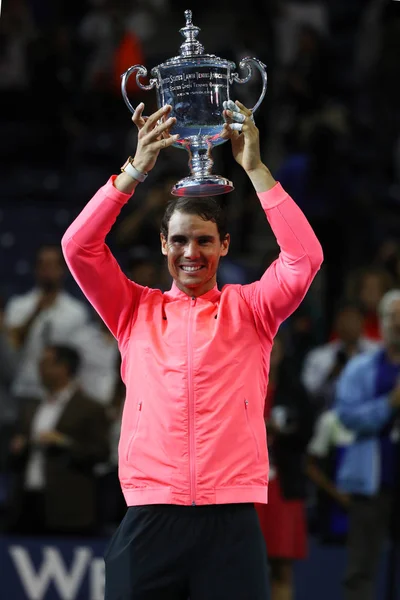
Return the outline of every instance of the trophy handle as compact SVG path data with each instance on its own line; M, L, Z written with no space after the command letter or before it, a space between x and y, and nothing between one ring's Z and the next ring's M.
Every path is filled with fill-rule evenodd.
M130 102L127 93L126 88L127 82L130 76L136 71L136 82L139 88L146 91L153 89L157 82L156 78L150 79L149 85L142 84L140 81L140 77L147 77L147 70L144 66L140 65L135 65L128 68L126 72L121 76L121 89L123 98L127 106L132 113L134 113L135 109Z
M255 106L251 109L253 113L257 110L261 103L264 98L266 92L267 86L267 78L266 65L259 60L255 58L249 57L245 57L240 61L239 66L240 69L247 68L247 74L241 79L238 73L232 73L231 78L231 82L235 82L241 84L247 83L250 79L253 72L252 67L252 63L260 72L262 77L263 85L261 94Z

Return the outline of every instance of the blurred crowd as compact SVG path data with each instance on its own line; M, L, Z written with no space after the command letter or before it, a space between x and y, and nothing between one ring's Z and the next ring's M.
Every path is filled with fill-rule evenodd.
M238 63L243 56L254 55L268 66L268 94L255 115L266 161L273 174L304 211L322 243L325 261L302 305L282 327L274 346L265 416L271 455L270 514L260 507L260 518L268 543L276 600L289 598L293 560L307 557L307 535L316 535L323 544L345 544L349 532L348 517L353 500L364 493L339 486L338 467L347 448L357 446L358 435L368 436L341 404L338 409L337 387L346 366L360 355L372 355L386 346L381 320L391 311L393 328L400 327L396 298L382 314L382 300L390 290L400 289L400 87L397 62L400 48L400 3L383 0L279 0L246 2L246 11L234 9L224 0L216 4L205 0L192 16L206 51ZM57 235L45 224L35 224L35 239L43 241L34 250L29 244L29 223L25 223L23 246L29 266L24 276L3 264L0 270L2 298L0 310L0 505L4 532L109 535L126 511L118 483L117 454L120 416L124 400L117 343L68 278ZM120 92L120 76L129 66L140 63L148 69L179 53L186 4L169 0L83 0L66 4L47 0L13 0L3 5L0 23L0 157L2 218L16 208L22 223L28 203L48 212L64 210L71 219L134 149L135 132ZM188 173L188 156L171 147L122 213L108 241L129 277L144 285L168 290L171 282L159 250L159 223L173 183ZM228 214L232 239L230 255L221 264L218 283L247 283L259 277L278 252L253 191L232 160L228 143L213 150L215 171L234 181L235 191L220 198ZM247 105L254 106L262 87L256 72L249 83L230 92ZM147 115L157 106L154 92L143 92L133 81L128 90L132 104L144 101ZM19 251L12 237L6 236L0 222L0 240L4 262L12 266ZM397 377L387 375L381 393L395 389ZM284 535L276 535L276 516L288 525ZM389 424L383 419L372 435L382 437ZM349 588L359 573L348 573ZM375 557L368 557L373 572Z

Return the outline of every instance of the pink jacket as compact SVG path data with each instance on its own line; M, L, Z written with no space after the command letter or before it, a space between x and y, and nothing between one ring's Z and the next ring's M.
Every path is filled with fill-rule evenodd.
M106 237L129 196L118 191L113 185L114 175L95 195L64 234L62 241L64 256L71 272L85 295L118 341L122 359L121 371L126 390L119 448L119 477L127 505L170 503L179 505L253 502L266 503L269 471L265 424L263 415L272 342L280 324L299 306L323 260L321 247L303 213L278 183L272 190L258 195L280 247L279 258L268 268L260 280L247 285L226 285L221 291L215 288L197 299L189 297L174 285L168 292L143 287L131 281L124 275L105 242Z

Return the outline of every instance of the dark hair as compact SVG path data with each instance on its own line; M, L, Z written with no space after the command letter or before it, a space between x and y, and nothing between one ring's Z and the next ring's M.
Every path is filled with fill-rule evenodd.
M179 211L183 213L200 216L205 221L211 221L216 223L219 235L221 241L225 240L227 233L227 221L225 212L218 202L212 197L190 198L192 197L180 197L176 198L172 198L168 203L163 216L160 230L162 235L167 239L168 237L169 222L174 212Z
M53 243L44 243L37 247L36 250L35 254L35 258L36 264L44 252L49 251L53 252L58 255L59 260L61 265L64 266L65 262L62 250L61 245Z
M66 366L71 377L75 377L77 375L79 368L81 364L81 359L79 353L73 348L69 346L63 345L48 345L47 348L51 350L55 353L56 357L56 361L58 364L62 364Z
M344 296L339 298L335 305L335 311L334 311L336 318L342 313L349 310L361 313L359 314L364 314L364 309L361 302L356 298Z

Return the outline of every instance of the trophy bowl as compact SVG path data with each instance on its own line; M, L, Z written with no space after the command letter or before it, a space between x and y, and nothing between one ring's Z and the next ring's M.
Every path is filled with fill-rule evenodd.
M170 133L179 135L173 146L188 151L190 174L176 183L170 192L175 196L198 197L224 194L234 190L233 182L212 172L213 163L212 154L213 148L227 141L221 137L224 123L223 113L225 101L230 101L230 85L234 83L245 84L251 79L254 65L260 72L262 77L262 92L252 112L256 111L265 96L267 85L266 66L256 58L248 57L243 58L238 67L247 71L242 79L236 71L236 63L208 54L204 54L204 48L197 39L200 29L192 24L192 11L185 10L186 25L179 32L186 38L180 48L180 56L174 57L153 68L147 85L140 80L147 77L147 69L141 65L132 65L121 77L121 89L123 98L131 113L135 110L129 100L126 89L128 78L136 72L136 82L139 88L146 91L156 89L158 108L168 104L172 106L171 116L177 119Z

